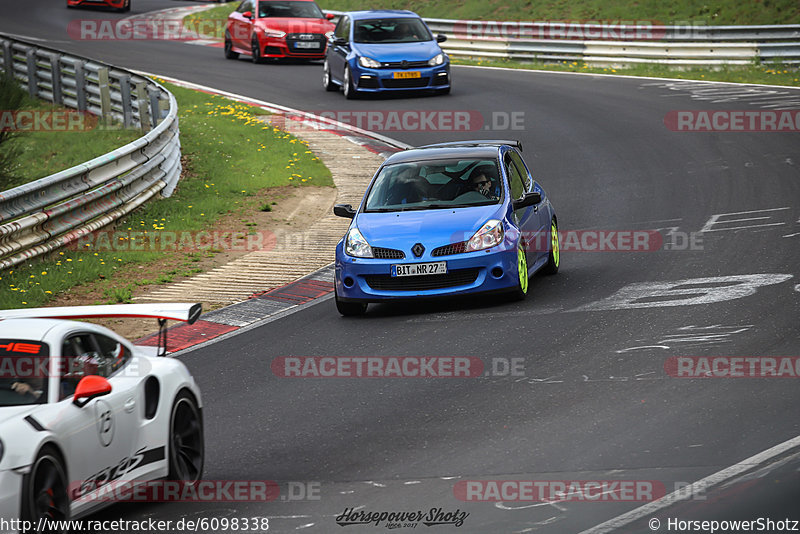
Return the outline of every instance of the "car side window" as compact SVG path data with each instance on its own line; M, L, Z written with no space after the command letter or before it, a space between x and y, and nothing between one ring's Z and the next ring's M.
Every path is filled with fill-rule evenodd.
M237 9L237 12L242 13L246 12L247 11L253 11L254 5L253 0L244 0Z
M130 350L123 344L112 338L99 334L95 334L95 338L99 347L101 355L105 359L109 376L125 365L131 356Z
M112 372L112 362L102 354L93 335L88 333L81 333L68 336L63 342L61 355L62 361L60 368L59 401L73 395L78 384L83 377L90 375L97 375L107 378Z
M504 164L509 181L512 199L517 199L522 198L526 190L521 173L519 171L512 161L509 155L507 153L504 159Z
M530 176L520 155L514 149L509 152L512 164L516 167L517 170L522 179L525 191L532 191L532 180Z

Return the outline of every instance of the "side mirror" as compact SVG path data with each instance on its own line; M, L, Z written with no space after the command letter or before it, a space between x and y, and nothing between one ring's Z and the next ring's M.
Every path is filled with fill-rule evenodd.
M107 379L96 375L88 375L81 379L76 388L73 399L73 404L81 408L95 398L109 394L112 390L112 386Z
M333 211L336 216L353 219L356 215L356 211L352 207L350 204L336 204Z
M524 197L520 199L514 200L512 204L514 209L519 209L540 203L542 200L541 194L538 192L530 192L526 193Z
M436 37L436 39L437 43L441 43L446 41L447 40L447 36L443 34L438 34Z
M332 13L327 13L326 12L325 17L327 20L331 20L335 18L335 15Z
M344 38L339 37L335 37L333 40L333 44L336 46L348 46L349 44L348 40Z
M253 13L250 11L246 11L242 14L245 18L252 19L253 17Z

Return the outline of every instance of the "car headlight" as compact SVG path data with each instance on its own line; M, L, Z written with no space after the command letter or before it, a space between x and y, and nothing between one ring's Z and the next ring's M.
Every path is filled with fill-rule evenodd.
M334 35L334 31L332 30L325 33L325 35L326 39L328 40L332 39Z
M466 251L469 252L490 248L499 244L504 240L504 233L502 221L498 220L490 220L470 238L467 244Z
M381 63L371 58L362 56L358 59L359 64L363 67L370 68L381 68Z
M428 61L428 65L431 66L437 66L442 65L445 61L445 55L444 53L440 53Z
M354 227L348 232L345 244L345 250L348 255L356 257L369 258L374 258L371 247L357 228Z
M286 36L286 32L267 28L264 31L265 36L273 38L282 38Z

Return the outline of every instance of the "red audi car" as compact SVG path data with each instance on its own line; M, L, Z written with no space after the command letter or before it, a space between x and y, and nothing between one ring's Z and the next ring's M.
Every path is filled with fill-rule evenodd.
M253 62L258 63L265 58L285 58L324 59L327 45L327 34L332 33L335 27L330 21L332 14L325 15L313 0L244 0L238 8L228 16L224 42L225 58L236 59L241 53L251 55Z
M67 0L67 7L72 8L81 6L92 7L107 7L112 8L116 11L121 12L126 12L130 10L130 0Z

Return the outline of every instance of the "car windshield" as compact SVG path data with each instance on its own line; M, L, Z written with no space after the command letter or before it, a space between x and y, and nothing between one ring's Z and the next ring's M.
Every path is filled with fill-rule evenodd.
M47 402L47 387L49 372L49 350L48 345L37 341L14 339L0 339L0 406L13 406L39 404Z
M433 38L422 20L415 18L392 18L388 19L362 20L355 21L354 30L354 41L358 43L380 43L384 44L391 43L416 42L431 41Z
M259 4L259 18L270 17L293 18L325 18L317 3L305 1L261 1Z
M498 204L502 198L502 192L497 165L494 160L478 159L455 159L396 164L383 167L368 193L365 212L378 212L457 208L483 205Z

